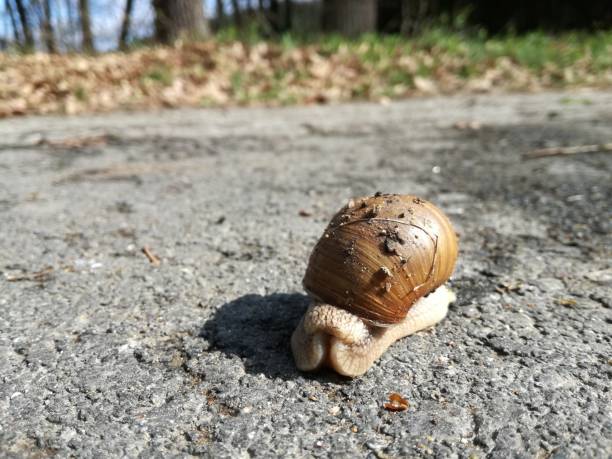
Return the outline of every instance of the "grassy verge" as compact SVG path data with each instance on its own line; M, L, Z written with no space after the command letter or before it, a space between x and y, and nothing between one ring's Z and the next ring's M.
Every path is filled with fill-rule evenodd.
M173 47L141 47L125 53L109 53L96 56L35 54L31 55L0 54L0 117L32 113L72 113L167 106L285 105L360 100L383 100L420 95L461 92L514 91L534 91L551 88L584 87L612 87L612 31L591 34L571 33L554 36L542 32L489 38L479 33L456 33L443 28L433 28L412 40L396 36L366 36L352 40L334 36L305 39L287 35L275 41L264 41L255 35L239 41L230 31L220 34L215 41L179 44Z

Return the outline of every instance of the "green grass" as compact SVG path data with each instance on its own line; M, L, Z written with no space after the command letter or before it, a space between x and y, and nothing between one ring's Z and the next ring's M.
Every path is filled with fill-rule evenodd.
M573 65L586 56L590 56L597 70L603 70L612 68L612 31L592 33L584 33L572 32L555 35L543 32L533 32L521 35L509 34L498 36L488 37L483 33L453 33L447 30L439 29L434 29L413 40L415 49L437 49L451 56L466 57L471 61L475 63L502 57L510 58L515 62L532 70L538 71L548 64L564 67Z
M81 86L79 86L74 89L74 94L77 99L78 100L82 102L87 101L88 98L86 90Z
M523 34L509 33L491 36L481 29L439 25L428 29L416 36L366 34L360 37L351 39L336 34L317 34L306 36L288 33L272 39L259 36L256 27L248 27L242 32L230 27L216 35L215 39L225 45L239 40L249 46L265 41L279 47L281 51L288 52L301 47L313 49L322 57L345 62L347 66L355 65L356 72L373 76L377 83L370 83L364 79L354 82L350 90L351 98L367 99L377 94L391 98L401 96L415 89L415 77L424 78L435 82L441 75L447 75L465 82L483 77L489 69L498 68L502 73L493 84L499 84L499 77L511 87L515 84L525 88L525 81L542 81L544 86L561 88L568 84L579 84L589 81L609 81L608 73L612 72L612 30L592 33L574 32L555 34L539 31ZM232 93L238 102L244 104L251 101L284 103L288 93L283 86L283 76L290 72L301 81L307 81L312 77L302 69L279 67L274 70L274 76L268 89L253 93L248 90L254 81L249 75L237 72L231 76ZM411 61L402 66L401 59ZM524 80L526 72L532 80ZM502 59L508 62L501 66Z
M174 79L171 69L165 66L157 65L147 72L144 78L161 84L165 86L170 86Z
M603 31L591 33L583 32L570 32L555 34L539 31L519 35L512 33L501 35L489 36L482 30L463 31L445 26L432 27L415 37L404 37L397 35L383 35L367 34L355 39L349 39L335 34L321 34L306 36L300 36L293 34L285 34L272 40L287 50L302 46L315 45L323 56L335 54L344 48L357 53L364 63L378 65L400 53L407 54L421 51L468 59L473 65L505 57L522 66L534 71L541 71L546 65L552 65L561 68L573 65L589 54L594 71L602 71L612 69L612 31ZM240 40L249 44L254 44L265 40L254 26L240 32L233 28L223 29L215 38L221 42ZM470 77L474 71L469 66L462 70L462 76ZM421 72L425 75L430 72L424 68Z

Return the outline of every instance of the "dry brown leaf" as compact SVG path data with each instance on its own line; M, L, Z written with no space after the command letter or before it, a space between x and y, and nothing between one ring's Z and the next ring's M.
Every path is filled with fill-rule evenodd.
M451 53L439 46L407 52L403 45L390 49L378 43L365 42L355 46L345 43L332 52L320 45L306 45L295 48L285 48L273 42L265 42L249 45L240 42L226 43L210 41L198 43L182 42L170 47L143 48L126 53L112 52L95 56L77 55L50 55L39 53L24 55L0 53L0 117L30 114L100 112L117 109L138 109L187 106L275 105L292 103L323 103L364 99L385 102L390 98L461 91L486 92L494 89L531 91L561 85L583 85L612 86L612 70L593 70L594 56L587 50L577 61L564 67L559 64L545 63L540 70L533 70L506 56L488 60L474 61L467 53ZM470 68L470 78L460 77L466 68Z
M434 94L438 92L437 86L436 86L435 82L430 79L424 78L418 76L414 78L414 84L416 88L426 94Z
M384 403L384 408L388 411L395 412L404 411L409 408L409 402L399 394L394 392L389 395L389 401Z

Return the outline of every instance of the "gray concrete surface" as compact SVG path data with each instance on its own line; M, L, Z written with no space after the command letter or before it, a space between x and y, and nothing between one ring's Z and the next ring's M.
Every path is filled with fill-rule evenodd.
M612 156L609 152L524 161L522 154L537 147L612 141L612 92L437 98L389 104L277 109L189 110L102 115L75 118L39 117L0 121L0 456L7 457L331 457L608 457L612 452L610 408L611 238ZM461 259L452 282L459 298L444 323L395 344L365 376L351 381L329 372L302 374L294 369L288 338L308 302L300 287L307 256L330 216L350 197L379 191L419 194L445 208L460 233ZM408 411L393 414L382 407L390 392L401 392L411 403ZM68 149L61 140L108 134L108 143ZM146 245L162 260L155 268L139 250ZM455 122L481 122L480 129L457 129Z

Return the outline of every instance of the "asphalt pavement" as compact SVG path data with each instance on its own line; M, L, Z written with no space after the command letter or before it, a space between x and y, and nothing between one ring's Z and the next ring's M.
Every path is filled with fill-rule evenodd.
M588 92L440 97L392 103L266 109L180 110L67 117L31 117L0 120L0 457L25 457L401 457L522 458L609 457L612 453L612 425L610 415L612 268L612 153L596 152L534 158L524 156L538 148L612 143L612 92ZM330 217L350 198L378 192L416 194L435 203L449 215L460 236L460 259L451 283L459 298L442 324L394 344L364 377L348 380L329 371L307 374L295 370L288 338L309 303L300 285L309 254ZM408 410L388 412L383 405L394 391L407 398Z

